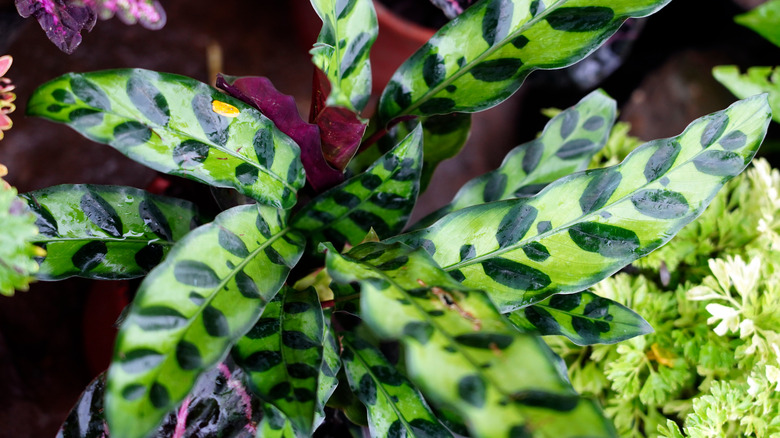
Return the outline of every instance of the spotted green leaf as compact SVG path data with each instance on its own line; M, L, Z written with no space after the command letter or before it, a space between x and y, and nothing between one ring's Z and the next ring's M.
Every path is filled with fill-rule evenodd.
M385 123L406 115L427 115L484 110L498 104L516 91L530 72L537 69L561 68L577 62L597 49L628 17L639 17L652 14L671 0L485 0L472 6L456 19L443 26L430 40L398 69L383 93L379 106L379 117Z
M336 340L334 333L327 319L324 325L323 340L323 358L318 378L317 399L317 409L315 413L314 430L325 420L324 407L336 389L339 383L337 375L341 368L340 351L340 347ZM326 315L326 317L330 315L329 311Z
M162 261L174 243L179 240L197 224L197 215L195 206L186 201L154 195L139 189L128 187L88 185L61 185L27 193L20 196L35 215L39 233L30 240L46 250L46 256L41 259L38 279L55 280L75 276L97 279L127 279L145 275Z
M621 304L599 296L589 291L584 291L572 294L557 294L538 303L512 312L507 315L509 321L524 330L545 335L563 335L578 345L611 344L653 332L652 328L641 316Z
M771 114L765 94L738 102L727 109L698 119L677 137L648 142L635 150L618 166L578 173L557 180L533 198L509 200L475 206L449 214L430 227L392 239L417 247L424 247L444 269L466 286L486 290L502 311L506 312L540 301L553 294L583 290L664 244L685 225L698 217L724 183L740 173L752 159L764 137Z
M768 40L773 44L780 47L780 0L770 0L763 3L751 10L734 18L736 22L753 30Z
M379 336L400 339L405 349L408 375L430 401L453 411L465 421L472 435L476 437L512 437L516 436L551 437L614 437L614 430L595 403L577 395L557 364L557 359L539 337L516 330L501 316L486 294L463 286L444 272L423 249L413 250L406 245L369 242L356 247L344 255L338 254L328 243L326 263L330 275L339 283L359 282L361 289L361 317Z
M308 204L292 219L291 226L295 229L305 231L316 241L329 240L339 245L348 242L354 245L360 243L372 227L380 237L388 237L397 233L405 226L419 192L419 181L422 164L422 129L418 126L394 148L379 159L366 171L323 193Z
M191 232L175 245L164 262L153 270L140 286L138 293L118 334L113 361L108 374L106 404L106 414L113 436L130 438L143 437L156 426L166 413L184 399L200 375L225 357L233 343L254 325L266 305L277 293L301 255L304 243L302 236L285 228L283 212L267 206L244 205L229 209L217 216L214 222L200 227Z
M301 291L286 287L277 297L267 305L261 317L250 331L239 340L233 350L232 356L248 376L249 387L260 397L281 411L300 435L307 436L312 433L315 412L318 408L317 391L321 365L323 361L323 314L316 291L312 288Z
M204 84L186 77L137 69L127 69L64 75L41 86L33 94L28 104L27 113L68 125L91 140L110 145L132 159L159 171L192 179L220 187L231 187L263 203L282 208L290 208L295 204L297 191L305 182L299 147L288 137L280 132L272 122L255 109Z
M342 339L344 350L342 357L345 371L350 387L367 409L371 437L407 436L412 437L452 437L451 433L438 421L417 389L387 361L380 351L369 343L351 333L344 333Z
M718 66L713 69L713 74L715 78L735 95L740 98L746 98L757 94L768 93L769 97L769 104L773 111L773 119L780 124L780 67L752 67L747 70L745 74L740 74L740 69L736 66L732 65L730 66Z
M263 403L263 414L262 421L258 424L256 437L260 438L297 438L290 421L284 414L272 405L267 403Z
M458 192L451 203L421 220L420 226L428 226L448 213L471 206L498 200L533 196L551 182L572 173L586 169L593 155L604 147L615 120L616 110L616 103L603 92L598 90L591 93L574 106L562 112L551 120L537 139L519 146L510 151L499 168L469 181Z
M311 51L314 64L328 76L331 87L327 105L340 106L358 112L365 107L371 92L371 71L369 59L369 52L377 35L377 17L371 0L311 0L312 5L324 23L316 44Z

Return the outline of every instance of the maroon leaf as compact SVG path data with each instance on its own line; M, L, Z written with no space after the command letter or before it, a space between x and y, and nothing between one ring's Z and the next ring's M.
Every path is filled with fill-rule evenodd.
M316 192L320 192L336 185L344 180L344 176L342 172L330 166L323 155L320 140L320 130L316 125L305 122L300 116L293 98L278 91L266 77L237 77L225 76L220 74L217 78L217 86L233 96L260 110L264 115L274 122L277 127L296 142L301 147L301 158L305 169L308 182Z
M331 89L327 76L319 69L315 67L315 74L310 118L310 122L315 124L319 127L322 145L322 152L325 158L331 166L343 171L357 151L359 147L367 126L356 113L346 108L334 106L327 106L326 101Z
M70 54L78 47L82 40L80 32L84 30L91 31L97 19L97 15L94 9L85 3L62 0L15 0L16 6L20 15L26 18L32 15L36 18L49 39L63 52Z

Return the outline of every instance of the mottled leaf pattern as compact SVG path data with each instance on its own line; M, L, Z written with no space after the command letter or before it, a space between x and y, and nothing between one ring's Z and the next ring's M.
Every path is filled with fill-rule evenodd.
M596 404L577 395L557 365L557 358L537 336L522 333L508 324L483 292L465 288L439 268L423 249L414 250L402 244L387 244L371 242L358 246L342 256L327 244L327 268L334 281L341 283L359 282L361 287L361 316L378 335L401 340L405 348L408 375L431 402L438 403L454 411L465 420L473 436L484 437L534 436L545 437L612 437L616 435Z
M537 139L519 146L509 152L499 168L469 181L458 192L450 204L422 219L416 227L427 226L450 212L471 206L505 199L529 197L535 195L551 182L575 172L586 169L593 155L604 147L615 120L616 110L616 103L603 92L598 90L591 93L574 106L562 112L551 120Z
M315 411L318 406L318 378L323 360L323 316L316 291L312 288L301 291L286 287L276 298L267 305L261 317L254 326L234 347L232 355L236 362L247 374L249 386L260 397L280 410L300 435L307 436L312 433Z
M302 237L284 227L283 212L267 206L244 205L222 212L214 221L193 231L175 245L164 262L152 271L142 284L118 335L113 361L109 370L106 410L111 429L116 435L126 437L142 437L156 426L166 413L184 399L199 376L223 358L233 343L256 323L267 302L273 298L282 286L292 266L296 264L302 253L304 241Z
M477 111L489 108L503 101L518 89L527 75L533 70L559 68L573 64L594 51L628 18L649 15L667 4L671 0L486 0L471 7L456 19L442 27L434 37L400 67L384 91L379 104L379 117L385 123L405 115L427 115Z
M314 430L325 420L324 408L339 383L337 375L341 368L340 351L340 347L337 342L333 331L328 321L324 324L323 341L323 358L318 378L317 399L317 410L315 413ZM324 315L329 316L330 312Z
M637 336L652 333L653 329L641 316L621 304L599 296L589 291L584 291L572 294L558 294L536 304L511 312L507 316L512 323L524 330L545 335L563 335L578 345L605 344L613 344Z
M204 84L186 77L137 69L64 75L41 86L33 94L27 108L28 113L68 125L85 136L97 142L109 144L130 158L159 171L196 180L219 187L231 187L263 203L282 208L290 208L295 204L297 191L305 182L299 147L255 109Z
M263 416L262 420L258 425L257 438L297 438L291 423L284 414L272 405L264 402L263 407Z
M317 42L311 51L313 63L328 76L331 88L327 101L328 106L340 106L358 112L366 105L371 92L371 71L369 59L369 51L377 35L377 23L376 14L371 0L311 0L313 7L323 21L323 26Z
M451 433L438 421L417 389L387 361L380 351L369 343L351 333L344 333L342 339L344 350L342 357L347 378L353 392L367 408L371 437L407 436L412 437L452 437Z
M739 66L731 66L718 66L713 69L713 76L730 91L739 98L746 98L757 94L768 93L770 106L773 112L773 119L780 124L780 67L750 67L744 74L740 74Z
M21 197L36 216L36 223L40 233L31 241L47 250L47 255L40 261L39 280L56 280L74 276L96 279L127 279L145 275L163 260L172 245L190 231L197 223L196 207L187 201L153 195L142 190L129 187L86 185L61 185L23 194Z
M250 394L241 382L243 376L241 371L226 364L221 364L216 368L210 370L198 382L184 403L177 409L166 416L159 428L149 435L149 438L169 438L178 428L181 437L194 438L205 438L219 436L238 438L254 438L255 425L264 416L259 406L261 401ZM100 374L85 390L59 430L56 438L108 438L104 412L105 374Z
M409 135L362 174L357 175L338 186L322 194L309 203L292 219L291 226L296 229L306 231L315 242L330 241L339 246L346 242L354 245L360 243L372 227L380 237L389 237L399 232L407 222L419 190L419 182L422 160L422 129L418 126Z
M680 229L699 215L724 183L740 173L751 160L765 135L771 112L764 95L737 102L726 110L702 118L694 122L679 136L646 143L635 150L618 166L579 173L560 179L532 198L502 201L467 208L447 215L431 227L391 239L426 249L443 268L466 286L486 290L504 313L537 302L555 293L583 290L664 244Z

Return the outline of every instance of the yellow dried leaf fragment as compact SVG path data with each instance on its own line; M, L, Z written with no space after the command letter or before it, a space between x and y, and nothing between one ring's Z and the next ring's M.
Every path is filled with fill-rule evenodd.
M238 108L234 106L227 103L216 100L212 101L212 110L216 113L226 117L230 117L233 118L238 116L240 112Z

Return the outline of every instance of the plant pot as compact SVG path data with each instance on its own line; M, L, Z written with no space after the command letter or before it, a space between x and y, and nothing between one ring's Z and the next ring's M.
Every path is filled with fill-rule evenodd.
M404 18L392 12L378 1L374 1L379 28L378 37L372 48L370 57L372 72L372 92L376 95L380 94L397 68L410 56L433 36L436 30L419 25ZM291 4L298 34L298 41L308 50L316 40L322 23L307 0L294 0Z

